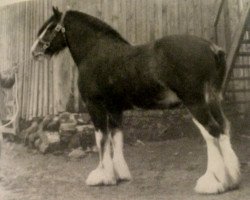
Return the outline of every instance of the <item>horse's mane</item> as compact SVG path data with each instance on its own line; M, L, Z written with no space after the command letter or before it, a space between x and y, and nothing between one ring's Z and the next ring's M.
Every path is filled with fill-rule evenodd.
M97 18L92 16L85 13L84 13L77 11L68 11L67 15L71 15L76 17L76 18L80 20L86 25L90 27L94 30L98 32L101 32L105 34L105 35L110 37L114 39L117 39L124 43L129 44L129 42L122 37L118 32L109 25Z
M72 11L72 10L67 12L67 15L75 16L77 19L82 21L82 23L90 27L95 31L104 33L105 35L110 37L114 39L117 39L124 43L129 44L131 44L121 36L120 33L119 33L109 25L97 18L89 15L88 14L77 11ZM49 19L48 18L39 30L37 35L39 36L50 23L54 21L59 22L59 21L53 14Z

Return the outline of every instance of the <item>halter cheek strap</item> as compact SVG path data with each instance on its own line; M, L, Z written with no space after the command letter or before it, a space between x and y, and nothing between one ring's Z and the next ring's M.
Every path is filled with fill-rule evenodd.
M62 15L60 22L59 22L55 28L56 33L57 32L61 32L60 31L64 34L65 34L65 27L63 25L64 19L66 15L66 13L65 11Z
M56 37L57 33L62 32L64 38L66 41L65 31L65 27L63 25L64 20L66 13L65 11L62 15L60 22L57 24L55 28L53 33L52 34L52 38L51 36L50 41L46 41L42 39L40 39L40 41L43 45L43 49L44 51L50 47L51 43L55 37Z

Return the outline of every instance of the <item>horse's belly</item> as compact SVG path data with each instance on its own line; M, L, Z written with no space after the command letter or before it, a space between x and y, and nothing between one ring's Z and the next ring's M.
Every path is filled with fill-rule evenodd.
M176 93L169 89L154 96L140 96L134 99L133 105L140 108L147 109L162 109L171 108L177 106L181 104L181 101L176 94Z

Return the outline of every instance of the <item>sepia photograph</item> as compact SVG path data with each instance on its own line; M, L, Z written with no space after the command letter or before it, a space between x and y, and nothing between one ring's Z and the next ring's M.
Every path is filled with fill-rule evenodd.
M0 0L0 200L250 200L250 0Z

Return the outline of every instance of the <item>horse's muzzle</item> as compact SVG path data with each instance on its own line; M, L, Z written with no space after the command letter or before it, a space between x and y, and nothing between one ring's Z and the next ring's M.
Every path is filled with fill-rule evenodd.
M32 51L31 53L34 60L40 60L38 59L44 56L44 53L40 52Z

